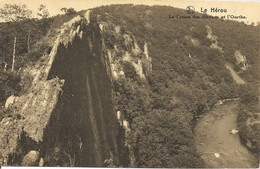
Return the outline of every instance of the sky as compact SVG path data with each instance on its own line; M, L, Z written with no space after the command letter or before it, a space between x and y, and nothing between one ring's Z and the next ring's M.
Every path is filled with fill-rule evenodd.
M235 1L231 0L227 1L219 0L218 1L208 0L201 1L197 0L0 0L0 9L5 4L15 3L18 4L26 4L31 10L36 11L38 7L42 4L46 5L49 11L52 16L63 12L59 11L63 7L71 7L77 10L77 11L100 6L104 5L115 4L127 4L131 3L134 4L157 5L164 5L171 6L184 9L190 5L195 7L195 11L199 12L203 9L207 8L209 12L211 8L227 9L227 13L214 13L208 12L208 14L216 16L231 15L239 16L242 15L247 17L247 19L241 19L246 23L256 22L260 22L260 0L250 1L245 0L241 1ZM237 20L239 19L234 19Z

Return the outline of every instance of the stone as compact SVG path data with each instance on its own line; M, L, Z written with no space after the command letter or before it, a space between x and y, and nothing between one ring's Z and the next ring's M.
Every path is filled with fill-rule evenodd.
M123 127L126 131L130 131L130 127L128 121L127 122L124 118L123 123Z
M234 129L233 128L230 132L230 134L237 134L238 132L238 130Z
M5 105L5 109L8 109L10 105L12 105L15 101L16 97L13 95L12 95L9 97L8 98L6 101Z
M43 167L44 165L44 159L42 158L40 158L39 165L39 167Z
M214 153L215 157L219 158L220 156L220 154L218 153Z
M222 102L224 101L220 100L215 104L218 105L222 105L224 103Z
M21 165L24 166L38 166L39 157L40 153L37 151L33 150L29 152L29 153L24 156L23 160Z

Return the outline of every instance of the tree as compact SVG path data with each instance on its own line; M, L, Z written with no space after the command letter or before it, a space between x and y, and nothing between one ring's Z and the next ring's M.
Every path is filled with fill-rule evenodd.
M48 26L49 28L49 23L47 19L49 16L50 15L48 10L46 6L46 5L41 4L39 8L38 9L37 15L40 17L41 29L44 33L44 35L47 31Z
M27 20L25 19L31 18L32 12L33 11L29 10L25 4L21 5L13 4L5 4L3 8L0 8L0 17L6 21L8 22L11 21L15 22L20 21Z
M15 61L16 53L16 47L18 31L20 28L11 23L15 22L24 21L31 18L32 12L33 11L29 10L25 4L21 5L13 4L5 4L3 8L0 8L0 18L4 19L5 21L10 23L13 28L14 26L15 32L13 47L13 53L12 68L12 72L14 72ZM29 37L28 35L28 39L29 41ZM29 50L29 47L28 48Z
M59 9L66 14L69 15L75 14L77 11L73 8L69 7L71 8L64 8L66 7Z
M68 8L63 7L65 8L61 8L60 10L65 13L66 13L67 9Z
M45 19L49 17L50 14L49 13L47 7L46 9L46 5L41 4L39 8L38 9L37 15L40 17L42 18L40 19Z

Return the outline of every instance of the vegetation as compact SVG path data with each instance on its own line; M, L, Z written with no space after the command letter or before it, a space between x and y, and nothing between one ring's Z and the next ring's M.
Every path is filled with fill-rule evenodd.
M0 102L4 102L12 94L18 95L20 90L19 85L20 87L20 72L25 66L38 60L41 56L50 52L52 45L52 40L56 37L57 33L57 29L60 28L63 23L68 21L73 18L76 14L61 16L63 15L58 15L54 17L49 17L49 13L47 7L44 5L40 5L37 13L39 18L31 18L31 9L28 9L26 5L7 4L2 8L0 10L0 17L6 20L6 22L0 23L0 74L1 83L0 88L1 93ZM14 44L14 39L17 41Z
M117 95L117 109L123 112L131 125L132 132L128 139L134 148L137 163L137 167L203 167L203 162L196 152L192 130L194 123L196 117L212 107L219 99L234 98L241 96L241 90L247 91L244 87L236 84L233 80L229 71L225 68L225 64L228 63L235 65L236 61L234 55L235 50L239 50L246 55L248 64L251 65L246 71L239 74L250 83L259 80L257 76L256 61L258 56L259 30L255 27L232 21L224 21L217 18L214 22L210 19L170 19L167 15L186 15L185 11L176 8L155 6L151 7L146 6L120 5L113 5L113 6L97 8L93 11L102 17L102 21L116 25L121 26L121 32L131 32L135 37L139 46L143 46L146 41L148 43L149 53L152 59L153 68L152 72L147 75L147 82L137 78L136 73L129 65L124 65L124 71L126 71L126 80L119 80L114 84ZM207 37L206 25L210 26L214 35L218 36L219 46L223 48L223 52L210 48L211 42ZM105 36L106 46L112 48L116 42L118 49L124 50L125 48L120 38L110 34ZM200 45L194 45L188 38L196 39Z
M168 7L152 6L112 5L94 9L94 14L100 15L102 21L116 25L121 26L121 33L132 33L141 49L147 41L153 68L152 72L148 73L145 80L138 77L133 66L127 63L122 63L126 78L114 82L116 109L122 112L131 125L131 132L127 140L134 150L136 159L136 167L204 167L203 161L196 152L193 134L193 127L197 116L203 114L221 99L241 97L240 112L238 122L241 137L244 141L248 139L253 143L252 150L259 153L259 139L257 134L260 123L248 126L245 122L250 118L256 118L259 113L259 107L256 106L259 101L257 85L259 81L259 57L260 31L259 27L247 25L243 23L215 19L213 23L212 19L170 19L168 15L187 15L184 10ZM67 14L48 18L46 7L42 6L39 9L39 15L43 19L18 20L14 22L0 23L0 94L2 103L11 94L18 94L20 90L18 69L36 61L44 54L50 52L52 38L56 36L58 27L78 14L73 8L61 8ZM248 70L241 72L238 65L236 69L249 85L243 86L237 85L233 80L229 72L225 67L225 63L236 64L234 53L237 49L247 56ZM109 29L104 38L107 48L113 48L116 43L119 50L127 50L120 38L114 36L109 32L114 32L114 29ZM211 27L214 35L218 37L219 44L224 52L210 48L211 42L207 37L206 25ZM12 62L14 37L17 37L16 54L16 64L14 73L10 73ZM194 45L190 39L196 39L200 45ZM70 160L72 165L74 160ZM107 161L108 165L112 162ZM30 39L28 44L29 34Z
M72 15L77 13L77 11L73 8L61 8L61 11L68 15Z
M17 74L16 74L9 72L2 72L1 70L0 83L0 98L0 102L4 102L10 95L17 95L19 93L20 89L20 84L19 86L20 78Z
M39 6L37 15L43 19L45 19L49 17L49 13L47 8L46 5L40 5L40 8Z
M259 89L257 86L247 86L246 90L244 90L241 94L240 100L239 113L237 123L238 121L239 132L241 139L242 142L256 155L259 161L260 161L260 153L259 155L260 149L260 134L259 136L260 130L260 124L259 122L260 118Z

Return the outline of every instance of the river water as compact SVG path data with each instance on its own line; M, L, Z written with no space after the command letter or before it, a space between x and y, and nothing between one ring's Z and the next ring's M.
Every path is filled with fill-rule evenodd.
M201 156L204 161L205 161L206 167L213 168L253 168L258 166L257 160L241 143L238 134L230 134L230 129L237 129L237 117L238 113L236 109L237 107L238 101L231 101L221 105L217 106L214 108L198 121L194 131L195 133L195 137L196 147L198 152Z

